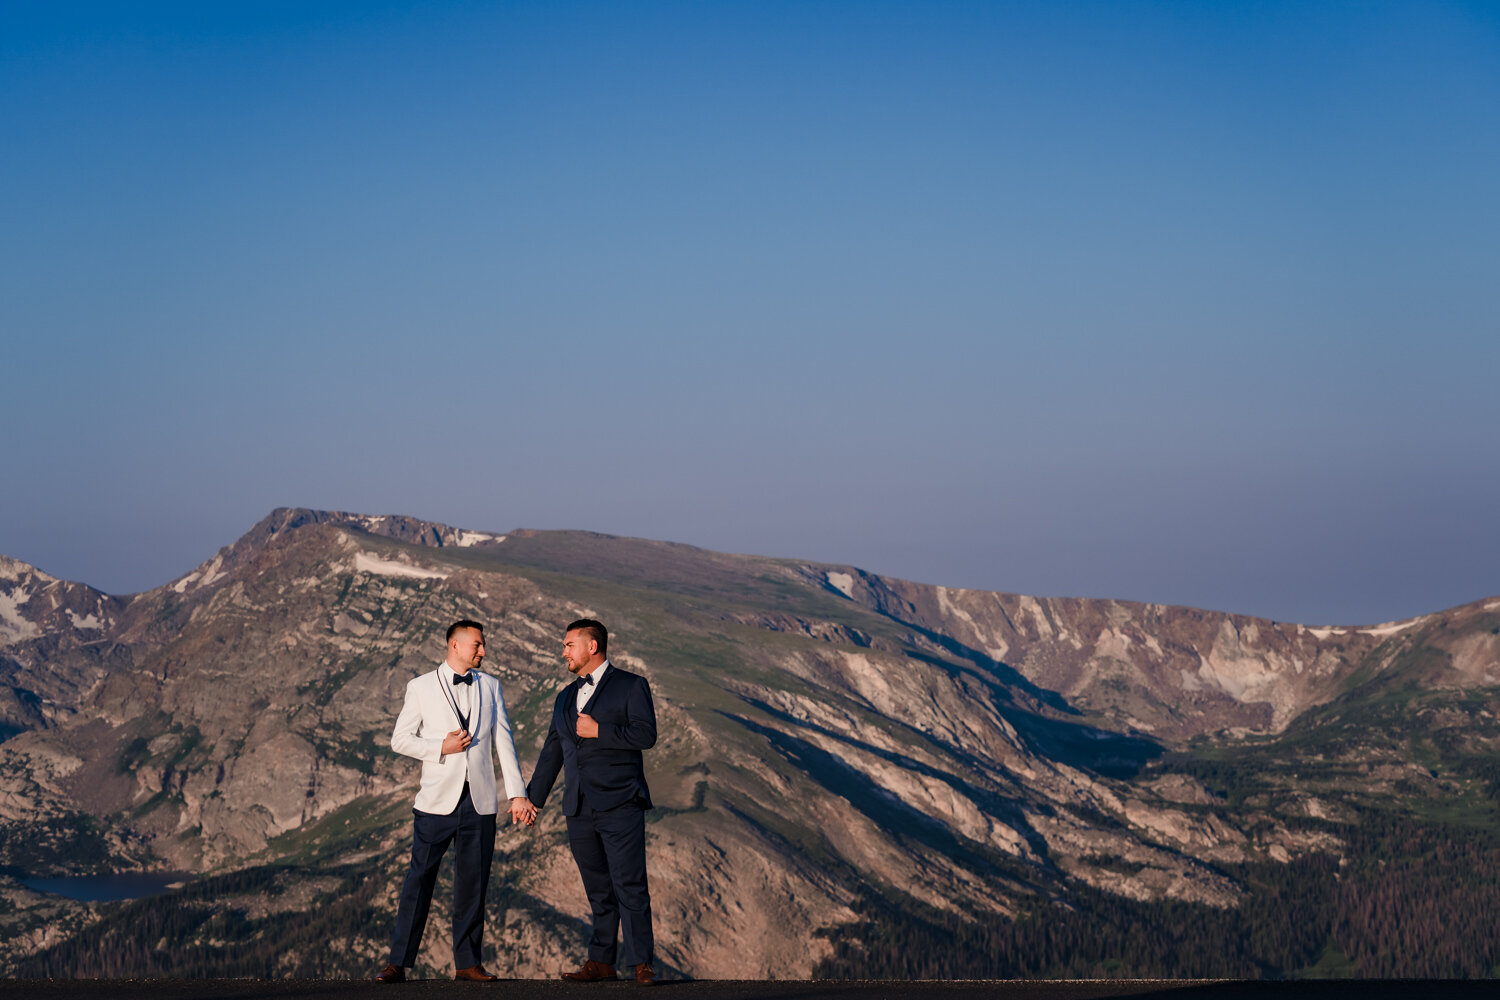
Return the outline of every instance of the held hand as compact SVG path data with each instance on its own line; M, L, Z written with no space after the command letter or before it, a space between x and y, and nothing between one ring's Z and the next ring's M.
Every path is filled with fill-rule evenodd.
M450 732L445 738L440 749L444 755L461 753L467 750L472 741L466 730L461 729Z
M509 811L514 824L529 826L534 825L537 813L537 807L524 797L519 797L510 799Z
M597 721L592 717L585 713L579 713L577 720L577 732L580 737L589 738L597 738L599 731Z

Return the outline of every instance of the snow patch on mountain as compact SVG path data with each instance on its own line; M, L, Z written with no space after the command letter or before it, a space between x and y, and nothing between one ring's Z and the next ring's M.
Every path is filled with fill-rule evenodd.
M1391 635L1407 630L1429 620L1433 616L1429 615L1403 621L1385 623L1365 628L1323 627L1310 627L1298 626L1299 632L1304 630L1322 642L1333 636L1342 636L1352 634L1361 634L1379 637ZM1500 607L1500 602L1495 603Z
M227 575L221 571L223 563L223 556L218 554L204 572L204 576L197 586L202 587L206 587L211 585Z
M68 613L74 627L79 629L98 630L104 628L104 623L95 614L91 613L82 617L71 609Z
M459 547L469 547L486 542L504 542L506 535L495 535L490 533L465 530L459 530L457 534L455 544Z
M446 579L447 573L440 571L422 568L406 563L383 559L365 552L361 552L354 555L353 566L356 571L378 575L422 579Z
M1376 626L1358 630L1364 634L1379 637L1395 634L1409 629L1427 620L1431 616L1424 616L1402 622L1386 623Z
M202 588L213 584L228 575L220 571L223 564L223 556L218 554L208 566L201 570L197 570L182 578L172 585L171 589L178 594L184 594L189 587Z
M26 618L21 612L21 607L28 603L32 595L29 590L22 588L8 591L0 591L0 645L8 644L21 641L41 635L43 630L35 623Z

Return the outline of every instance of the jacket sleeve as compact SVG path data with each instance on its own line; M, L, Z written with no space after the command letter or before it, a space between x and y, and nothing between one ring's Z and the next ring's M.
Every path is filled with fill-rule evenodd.
M395 752L424 761L441 762L445 756L442 752L443 737L429 738L421 736L422 722L416 685L428 675L423 675L408 682L403 705L392 732L391 745Z
M648 682L642 677L637 676L629 691L626 707L627 720L626 724L600 725L597 744L602 748L643 750L650 749L655 743L657 730L654 706Z
M557 712L555 706L549 725L549 730L527 789L527 796L533 804L539 807L543 806L552 789L562 765L562 748L556 722Z
M507 798L518 798L527 796L526 785L522 777L517 753L514 744L512 731L499 681L494 684L493 694L496 708L496 716L494 721L493 740L496 754L500 764L505 792Z

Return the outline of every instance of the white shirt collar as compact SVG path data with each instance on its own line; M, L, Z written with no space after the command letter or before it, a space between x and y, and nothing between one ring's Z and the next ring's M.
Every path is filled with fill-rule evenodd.
M466 673L476 678L473 682L466 684L454 684L453 679L460 676L445 659L441 664L439 670L442 682L446 690L459 692L465 701L472 702L472 695L468 693L478 688L481 675L477 669L472 668Z
M603 677L606 671L610 666L610 662L607 658L602 664L585 676L592 679L592 684L588 687L596 688Z

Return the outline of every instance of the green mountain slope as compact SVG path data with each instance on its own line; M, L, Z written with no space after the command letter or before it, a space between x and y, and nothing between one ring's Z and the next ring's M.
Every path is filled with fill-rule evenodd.
M662 964L686 975L1123 975L1486 974L1495 965L1458 924L1434 924L1406 955L1372 945L1383 905L1457 904L1490 887L1487 830L1493 807L1498 601L1377 628L1316 629L1180 608L953 591L827 566L577 532L478 533L406 518L281 509L187 577L126 601L71 587L72 615L38 613L62 584L12 562L0 582L20 621L0 647L10 738L0 745L0 958L23 975L364 975L381 965L405 855L416 766L387 748L405 681L441 660L443 628L459 616L487 622L489 671L501 678L527 773L554 694L567 681L558 654L562 626L585 613L608 622L616 661L651 678L663 735L646 760L655 799L648 850ZM534 828L500 833L489 925L493 968L507 975L547 975L579 958L586 907L555 807ZM145 864L204 873L172 896L123 904L72 904L24 890L19 876L135 869ZM422 958L429 973L449 966L440 905ZM1378 855L1401 846L1408 863L1397 880Z

